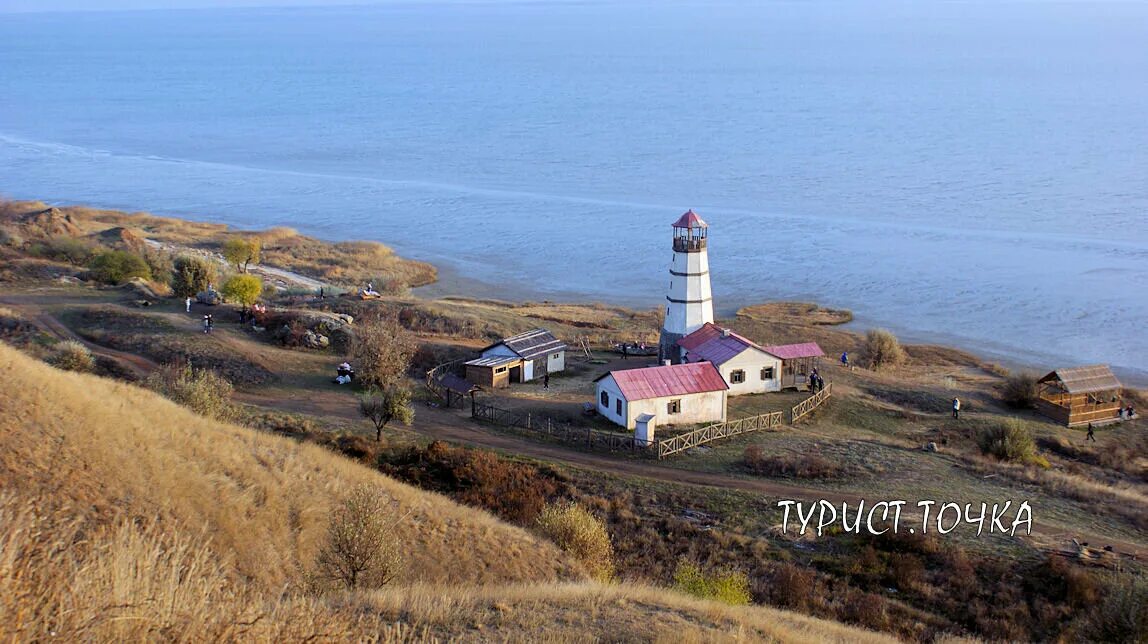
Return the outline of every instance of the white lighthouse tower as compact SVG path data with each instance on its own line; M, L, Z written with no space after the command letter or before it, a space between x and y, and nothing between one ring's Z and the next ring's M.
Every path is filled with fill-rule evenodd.
M665 318L659 344L659 360L679 363L681 359L681 348L676 344L679 339L714 320L707 248L708 225L692 209L684 213L673 225L673 258L670 268L670 277Z

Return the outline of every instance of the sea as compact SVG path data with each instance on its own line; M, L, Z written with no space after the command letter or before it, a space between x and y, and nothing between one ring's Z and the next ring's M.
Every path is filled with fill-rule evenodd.
M366 6L32 13L0 13L0 193L15 198L153 212L254 228L284 225L327 239L372 239L441 266L458 291L664 307L673 220L691 207L709 223L711 273L716 308L722 315L764 300L806 300L854 311L858 328L885 326L909 340L943 342L1034 369L1109 362L1132 380L1148 381L1148 2L719 0L469 1L421 0Z

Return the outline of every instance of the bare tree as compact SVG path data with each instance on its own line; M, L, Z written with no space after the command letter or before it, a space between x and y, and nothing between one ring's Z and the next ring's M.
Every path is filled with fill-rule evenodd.
M359 402L359 408L361 415L371 421L376 429L376 440L381 441L381 431L389 422L397 420L408 426L412 423L414 416L414 409L410 406L411 396L409 389L393 386L381 391L373 389L361 395Z
M417 348L417 343L413 335L402 326L395 314L381 312L360 320L355 327L355 337L351 349L351 356L357 370L356 376L366 387L384 390L399 383L410 367L412 359Z
M401 570L402 562L398 541L393 532L394 526L402 517L389 524L387 519L393 517L393 509L376 488L363 485L353 489L346 499L332 512L326 541L317 557L317 575L321 581L344 585L347 589L364 588L378 588L394 580Z

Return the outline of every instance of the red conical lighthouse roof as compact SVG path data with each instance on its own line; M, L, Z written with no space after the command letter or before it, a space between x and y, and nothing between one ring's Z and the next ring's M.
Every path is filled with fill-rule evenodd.
M691 209L690 209L681 216L677 221L672 224L672 227L679 228L707 228L708 226L704 220Z

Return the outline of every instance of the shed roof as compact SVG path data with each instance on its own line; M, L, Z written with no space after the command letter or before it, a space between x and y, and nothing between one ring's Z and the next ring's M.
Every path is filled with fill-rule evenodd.
M504 345L523 359L531 360L547 354L566 350L567 345L545 329L538 328L506 338L483 349L484 352L499 345Z
M1089 393L1101 391L1107 391L1122 388L1121 384L1106 364L1079 367L1055 370L1040 379L1040 382L1060 382L1068 393Z
M631 401L727 390L728 386L714 365L708 362L691 363L612 371L600 377L596 381L612 376L626 400Z
M465 394L470 392L476 386L463 378L452 373L444 374L439 380L439 383L447 389L457 393Z
M763 347L765 351L784 360L812 357L820 357L825 355L820 346L815 342L782 345L775 345Z
M487 367L495 367L520 362L522 358L515 356L490 356L470 360L464 363L468 366Z
M745 337L711 323L707 322L705 325L679 340L678 344L685 349L690 358L700 360L705 360L719 366L750 348L765 353L770 353L752 341Z
M685 213L676 221L672 225L673 227L682 228L707 228L708 224L698 215L691 209Z

